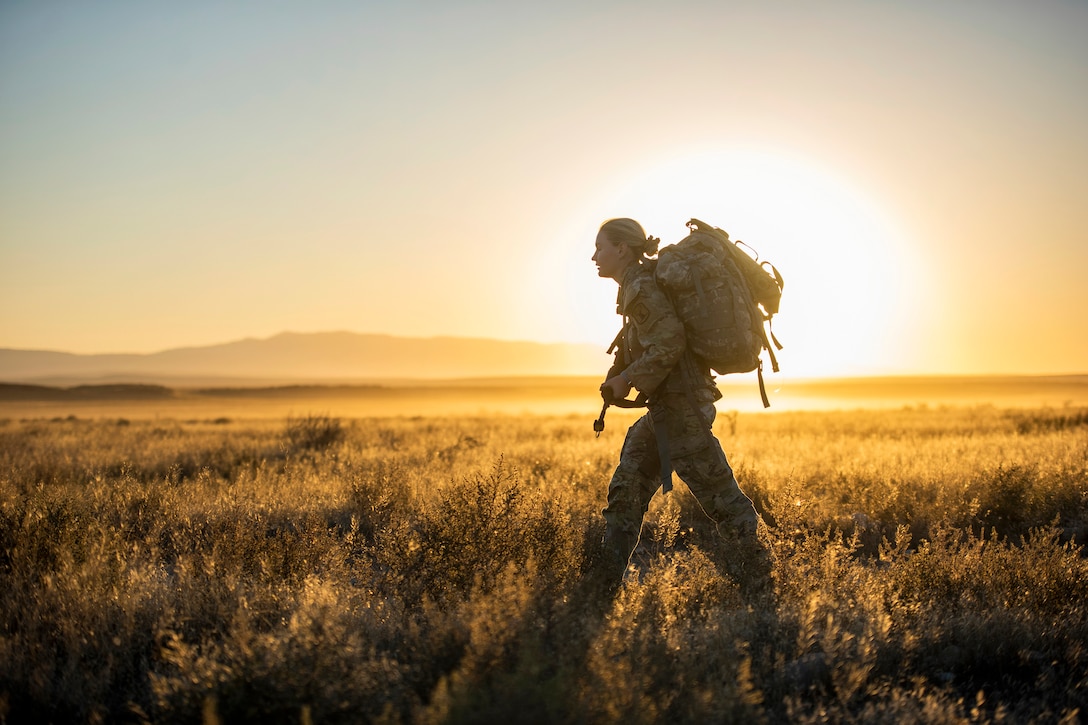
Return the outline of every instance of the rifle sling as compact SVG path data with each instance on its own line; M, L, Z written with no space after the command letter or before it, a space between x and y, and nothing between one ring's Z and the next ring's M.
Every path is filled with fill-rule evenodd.
M672 469L670 448L668 438L666 415L666 408L661 405L655 405L651 403L648 407L653 425L658 451L660 466L660 481L663 494L666 494L672 490Z

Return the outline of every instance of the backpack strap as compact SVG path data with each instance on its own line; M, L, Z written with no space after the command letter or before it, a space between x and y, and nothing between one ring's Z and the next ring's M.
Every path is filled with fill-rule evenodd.
M759 328L763 343L763 347L767 350L772 364L772 372L779 372L779 366L773 348L769 339L764 325L760 324ZM775 338L775 344L780 350L782 347ZM762 369L762 360L758 368ZM762 377L760 380L762 389ZM764 406L769 408L769 405ZM773 339L773 331L772 336Z
M784 280L781 274L773 264L765 260L760 262L760 266L765 267L769 267L778 287L781 292L784 288Z
M766 391L763 375L763 367L762 360L760 360L757 369L757 374L760 393L764 408L770 407L770 403ZM775 363L775 371L777 371L777 363ZM773 359L773 352L772 354L772 361Z
M774 334L771 320L768 317L768 329L770 336L770 338L773 342L775 346L778 350L782 350L783 348L782 344L778 341Z

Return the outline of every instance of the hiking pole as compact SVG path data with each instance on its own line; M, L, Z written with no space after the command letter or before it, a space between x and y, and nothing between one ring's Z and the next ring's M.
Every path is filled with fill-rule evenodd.
M593 422L593 429L595 433L595 437L599 437L605 426L604 419L607 409L613 401L614 395L611 389L602 385L600 392L604 401L599 417Z
M594 421L593 425L593 429L595 433L595 437L599 438L599 437L605 426L604 421L605 414L610 403L606 401L603 405L601 411L599 418Z

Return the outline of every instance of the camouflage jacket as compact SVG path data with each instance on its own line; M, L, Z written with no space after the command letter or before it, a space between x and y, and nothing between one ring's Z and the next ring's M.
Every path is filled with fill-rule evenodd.
M695 394L700 401L712 401L721 397L707 368L697 363L687 350L683 324L674 311L673 305L656 281L652 264L646 265L632 265L623 276L617 298L617 311L624 319L621 354L613 373L625 372L630 383L640 392L650 396L660 388L668 392L684 392L681 368L689 372L688 378L694 382Z

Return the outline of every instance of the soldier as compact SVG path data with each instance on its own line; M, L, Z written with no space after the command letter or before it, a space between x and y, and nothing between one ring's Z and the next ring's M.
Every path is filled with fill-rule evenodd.
M716 400L721 397L710 371L686 347L683 324L654 278L654 260L660 240L647 235L639 223L629 218L607 220L598 232L593 258L600 276L618 282L617 311L624 319L616 360L600 390L606 401L626 398L632 387L648 400L648 413L631 425L622 448L620 461L609 484L606 509L605 557L609 581L617 585L627 569L629 557L637 545L648 504L659 486L669 486L673 468L688 486L729 547L729 570L745 590L759 589L769 582L769 557L757 534L761 521L750 499L742 492L721 447L712 432Z

